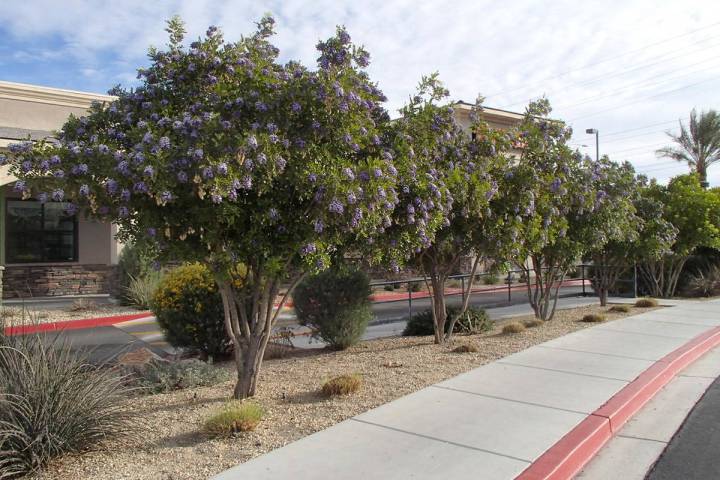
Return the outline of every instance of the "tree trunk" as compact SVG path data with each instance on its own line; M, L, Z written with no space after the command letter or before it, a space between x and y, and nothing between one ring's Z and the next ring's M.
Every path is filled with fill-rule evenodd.
M451 317L449 327L448 325L448 330L445 335L445 340L448 341L452 338L455 326L457 322L465 313L468 307L472 291L472 287L477 270L480 262L481 256L477 255L471 269L470 277L468 278L467 285L463 294L464 295L463 302L459 311Z
M256 272L252 277L254 284L242 291L236 291L227 275L218 275L216 279L223 303L226 330L233 343L237 378L233 395L234 399L245 399L255 395L265 351L279 313L291 292L304 275L297 276L283 296L278 306L274 308L274 301L278 293L280 278L262 278L260 272Z

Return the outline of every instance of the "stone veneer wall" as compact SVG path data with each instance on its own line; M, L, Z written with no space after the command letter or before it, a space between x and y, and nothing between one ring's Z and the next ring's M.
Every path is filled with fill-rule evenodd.
M61 265L45 266L25 265L23 266L6 266L3 278L2 298L35 297L69 295L105 294L113 293L116 283L116 267L109 265Z

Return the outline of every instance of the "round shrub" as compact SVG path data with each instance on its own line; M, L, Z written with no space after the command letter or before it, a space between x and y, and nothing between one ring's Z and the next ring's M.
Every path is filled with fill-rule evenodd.
M657 307L658 303L656 299L650 298L641 298L636 301L635 306L641 308L646 308Z
M369 298L371 291L369 277L361 271L344 268L333 268L307 278L296 287L293 298L296 315L300 324L312 328L316 336L335 349L344 349L357 343L363 335L372 316L371 305Z
M357 392L362 385L362 377L356 373L351 375L342 375L331 379L324 383L321 389L322 394L328 397L343 395L348 395Z
M620 305L614 305L608 309L608 312L617 313L627 313L631 311L631 306L622 304Z
M204 427L205 432L211 436L218 437L229 436L241 432L254 431L264 416L264 411L262 407L255 402L233 400L224 405L221 409L214 414L205 422Z
M526 329L524 324L519 322L513 322L505 325L502 329L502 334L515 334L524 332Z
M484 308L468 307L464 315L459 318L455 325L453 333L459 333L474 334L486 332L492 329L493 324ZM403 336L425 336L434 334L434 326L431 309L428 309L412 316L408 322L403 332ZM445 330L449 329L449 319L460 310L456 307L447 307L447 320L445 324Z
M600 314L588 314L584 315L581 321L587 323L600 323L605 321L605 316Z
M225 330L222 301L215 282L209 269L203 265L195 263L177 267L166 274L156 289L151 302L151 308L165 334L167 341L175 347L195 350L208 357L219 357L229 354L232 348L232 344Z
M541 320L537 319L531 319L533 320L528 320L523 323L526 328L533 328L538 327L543 325L545 323Z

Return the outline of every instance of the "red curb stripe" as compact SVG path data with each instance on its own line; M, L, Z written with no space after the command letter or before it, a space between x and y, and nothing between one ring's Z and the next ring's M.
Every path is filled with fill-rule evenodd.
M152 316L152 312L142 312L142 313L103 317L86 319L52 322L34 325L27 325L6 327L4 330L4 335L28 334L61 330L71 330L107 326L128 321Z
M587 417L545 452L519 475L515 480L570 480L582 469L628 420L640 410L662 388L681 371L707 352L720 344L720 327L715 327L693 339L656 362L612 397L603 405Z

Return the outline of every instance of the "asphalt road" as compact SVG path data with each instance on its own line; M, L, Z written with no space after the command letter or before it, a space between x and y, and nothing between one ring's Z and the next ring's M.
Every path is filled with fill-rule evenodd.
M717 378L688 416L650 472L646 475L646 480L703 480L720 479L720 378Z
M70 330L49 334L50 340L58 336L60 341L66 343L74 350L83 353L92 363L106 363L112 361L122 354L142 346L150 349L162 356L176 352L166 341L158 325L154 318L147 318L112 326ZM399 301L373 303L372 308L375 317L363 338L368 339L399 335L403 330L410 308L407 300ZM487 308L512 305L520 306L527 304L527 296L523 290L513 290L511 300L508 304L507 290L492 292L480 292L472 294L470 304ZM316 348L324 346L306 337L297 337L293 342L295 346L302 348ZM430 298L412 299L412 312L417 313L430 307ZM574 297L582 293L582 286L561 287L560 293L562 297ZM291 325L295 324L292 312L282 312L280 324ZM452 295L447 297L447 305L460 305L462 299L461 295Z

